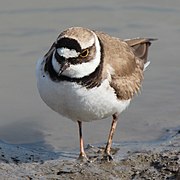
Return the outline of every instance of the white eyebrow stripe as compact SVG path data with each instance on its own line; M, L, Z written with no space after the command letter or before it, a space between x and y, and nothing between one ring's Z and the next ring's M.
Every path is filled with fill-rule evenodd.
M94 37L91 38L93 39L91 39L87 42L82 43L84 42L82 42L80 43L83 50L84 49L85 49L92 46L95 42Z
M63 47L62 48L58 48L57 51L60 56L64 56L63 57L68 59L69 58L73 58L78 57L80 53L79 54L76 50L72 49L71 50L67 48Z

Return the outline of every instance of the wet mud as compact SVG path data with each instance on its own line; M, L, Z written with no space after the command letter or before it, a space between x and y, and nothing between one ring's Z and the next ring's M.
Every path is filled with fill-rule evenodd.
M86 180L93 179L91 180L121 179L172 179L176 180L180 179L180 130L176 129L167 130L167 132L162 138L155 142L138 142L130 143L132 142L120 143L114 143L112 151L114 159L113 161L109 162L102 160L103 151L103 147L88 145L86 149L87 154L89 157L89 161L80 161L76 159L78 156L78 152L52 152L46 151L40 148L32 149L26 147L7 144L3 142L0 143L0 175L1 179L73 179Z

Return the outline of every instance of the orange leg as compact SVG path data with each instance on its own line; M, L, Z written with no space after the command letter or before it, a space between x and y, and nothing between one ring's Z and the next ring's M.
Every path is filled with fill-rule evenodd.
M104 154L105 152L104 158L108 160L108 161L112 160L111 154L110 153L112 142L113 136L115 132L116 127L118 118L117 119L117 114L114 114L113 117L111 127L109 134L107 143L105 149Z
M82 122L81 121L77 121L78 123L79 131L80 145L80 150L79 159L87 159L87 157L84 150L84 145L82 131Z

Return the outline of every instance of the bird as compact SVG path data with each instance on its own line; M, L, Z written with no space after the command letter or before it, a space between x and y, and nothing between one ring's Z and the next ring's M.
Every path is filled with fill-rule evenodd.
M157 39L149 38L144 38L122 39L111 36L106 33L82 27L70 27L60 33L51 46L48 52L41 58L37 62L36 67L37 87L41 98L51 109L63 116L77 123L79 132L79 142L80 150L78 158L84 160L84 159L88 160L88 156L86 155L82 130L82 123L104 119L112 116L112 120L107 142L103 154L103 159L109 161L113 160L111 153L111 149L113 137L117 124L118 119L120 115L129 105L134 96L141 91L142 82L144 78L144 72L150 62L147 60L149 45L150 47L152 41Z

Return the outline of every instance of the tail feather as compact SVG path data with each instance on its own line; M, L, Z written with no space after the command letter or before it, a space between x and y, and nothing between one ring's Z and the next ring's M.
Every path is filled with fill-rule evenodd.
M135 55L141 59L141 61L142 59L145 65L147 63L148 66L150 64L147 61L148 51L150 44L151 46L151 41L153 41L157 39L147 38L134 38L136 39L131 39L125 40L126 43L130 46L131 46L134 51Z

